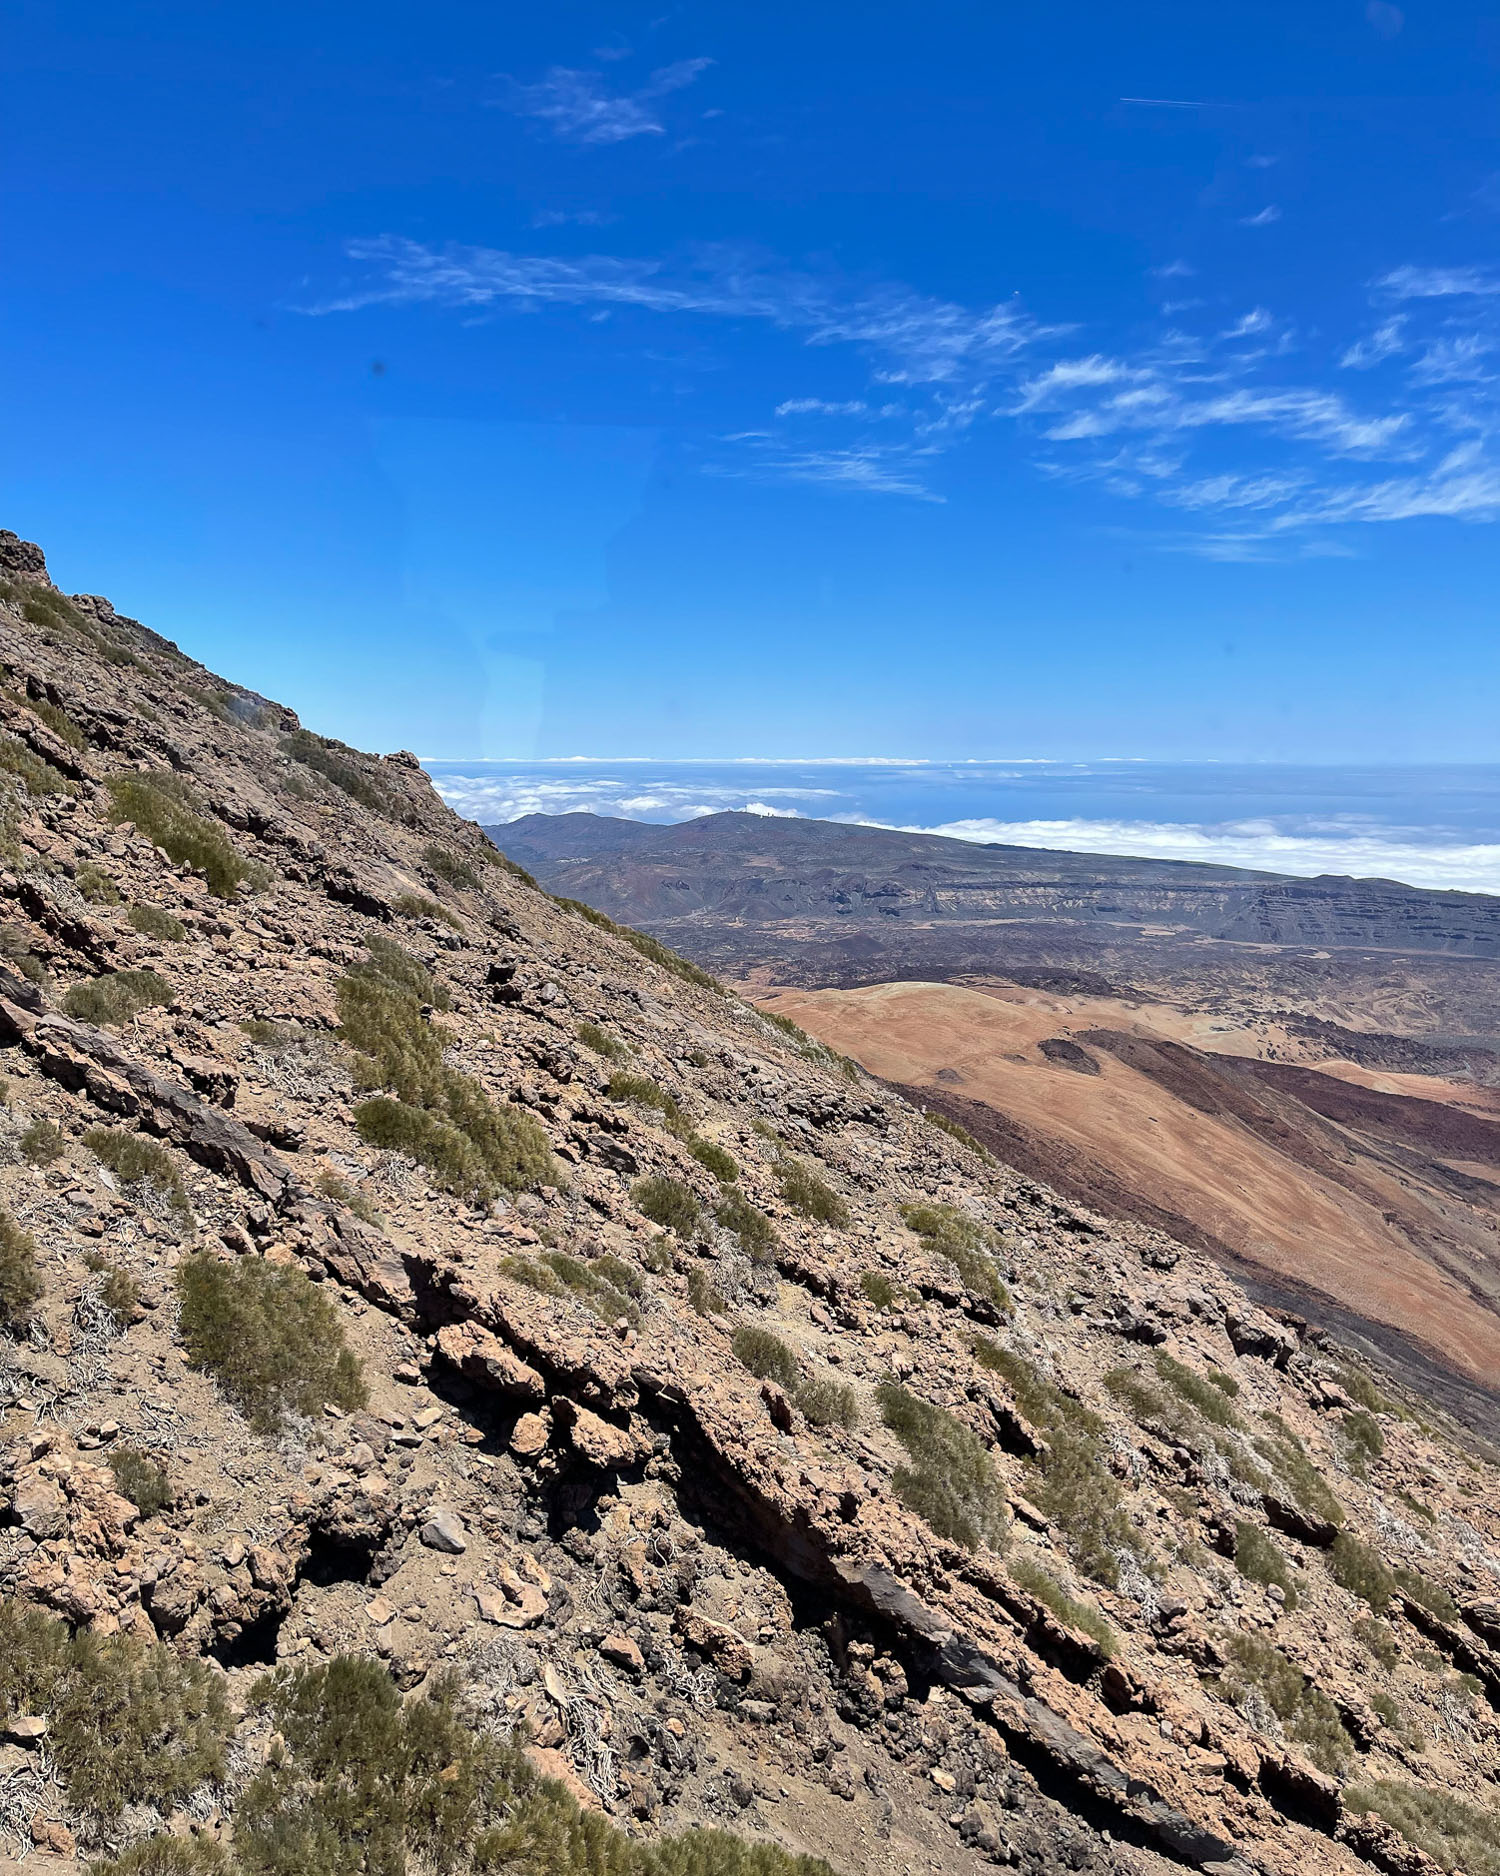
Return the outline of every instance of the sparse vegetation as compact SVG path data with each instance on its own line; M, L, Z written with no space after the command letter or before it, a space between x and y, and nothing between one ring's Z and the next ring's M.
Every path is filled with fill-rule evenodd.
M19 1227L7 1212L0 1210L0 1329L12 1333L23 1330L31 1318L34 1306L43 1294L43 1287L37 1267L35 1242L31 1235Z
M909 1463L896 1468L892 1481L897 1497L941 1536L971 1549L983 1543L998 1551L1004 1547L1009 1531L1000 1482L988 1450L975 1433L944 1410L928 1403L893 1381L881 1382L877 1395L883 1421L907 1450Z
M479 876L468 862L458 855L436 843L429 843L423 849L422 858L432 872L450 886L467 891L478 890L480 883Z
M99 1300L114 1318L121 1333L135 1320L140 1310L140 1287L130 1272L110 1263L98 1250L85 1253L85 1263L99 1280L93 1287Z
M658 1175L640 1179L631 1187L631 1199L639 1211L650 1220L685 1240L693 1235L699 1223L700 1207L697 1198L687 1186L670 1177Z
M330 1403L348 1410L364 1405L366 1393L358 1362L345 1343L342 1326L332 1304L301 1270L249 1256L230 1263L197 1253L178 1264L175 1279L181 1303L181 1336L192 1364L212 1374L225 1395L261 1433L275 1433L289 1414L311 1416Z
M774 1257L778 1242L772 1221L738 1190L726 1191L714 1213L716 1222L736 1236L745 1255L755 1264L768 1264Z
M235 851L220 825L203 814L197 796L179 775L159 772L145 773L130 771L110 777L106 785L111 799L111 818L117 823L130 821L176 864L188 866L204 876L214 897L232 899L242 884L254 884L259 874Z
M675 1099L649 1076L618 1069L611 1074L608 1085L608 1096L615 1101L627 1102L659 1112L663 1117L669 1131L678 1134L686 1133L686 1122Z
M1459 1621L1459 1609L1447 1590L1407 1567L1397 1565L1392 1571L1396 1587L1403 1595L1443 1621L1454 1622Z
M120 1129L92 1128L84 1134L82 1144L126 1186L149 1182L165 1196L180 1217L191 1214L187 1191L176 1163L167 1149L145 1136Z
M1384 1451L1384 1439L1378 1423L1369 1411L1358 1409L1343 1416L1343 1428L1347 1444L1347 1457L1350 1471L1362 1479L1367 1478L1369 1461L1381 1456Z
M738 1177L738 1166L732 1155L715 1143L695 1134L689 1136L686 1142L690 1155L723 1184L733 1183Z
M922 1109L922 1117L926 1122L947 1134L986 1163L994 1164L994 1155L964 1127L955 1120L938 1110Z
M226 1853L214 1839L205 1836L184 1838L162 1833L135 1843L116 1857L92 1861L87 1865L87 1876L231 1876L231 1867Z
M0 579L0 596L16 606L29 622L41 628L44 633L87 644L107 662L121 666L134 666L137 661L131 654L112 642L61 593L26 580Z
M620 1062L629 1058L630 1051L627 1045L593 1022L585 1021L576 1025L576 1033L580 1041L593 1052L611 1061Z
M1273 1541L1259 1525L1242 1519L1236 1523L1234 1559L1241 1576L1265 1586L1277 1584L1285 1594L1284 1606L1288 1611L1296 1609L1298 1596L1285 1562Z
M1358 1619L1352 1626L1353 1633L1382 1669L1388 1673L1397 1665L1400 1655L1394 1632L1388 1622L1371 1617Z
M777 1170L782 1197L793 1209L812 1221L837 1228L846 1228L850 1220L849 1208L842 1197L803 1162L786 1157L779 1164Z
M1363 1369L1347 1363L1338 1370L1337 1380L1358 1407L1371 1414L1387 1413L1400 1417L1400 1407L1382 1392L1368 1373Z
M253 1690L274 1733L266 1763L247 1784L237 1809L235 1849L245 1876L398 1876L410 1869L472 1872L472 1876L744 1876L832 1876L825 1863L705 1829L647 1843L626 1836L602 1814L582 1810L561 1784L538 1773L522 1749L470 1724L456 1676L435 1676L421 1695L404 1703L379 1663L347 1655L311 1667L279 1670Z
M1001 1315L1013 1314L1013 1299L993 1259L994 1234L954 1206L925 1203L901 1207L902 1220L921 1238L925 1248L949 1262L968 1291L992 1305Z
M6 771L21 781L31 796L48 796L65 792L65 779L55 767L18 739L7 734L0 734L0 770Z
M204 1661L180 1657L164 1646L144 1644L124 1632L101 1638L85 1629L72 1636L64 1625L9 1599L0 1603L0 1715L35 1713L48 1719L47 1745L72 1805L86 1814L112 1820L129 1804L150 1803L168 1810L206 1780L223 1780L232 1723L219 1679Z
M1276 1414L1268 1412L1259 1417L1269 1431L1253 1440L1254 1449L1270 1466L1295 1503L1305 1512L1335 1526L1341 1524L1345 1515L1343 1507L1309 1457L1298 1435Z
M33 697L10 691L11 700L24 706L50 729L62 741L70 747L80 752L87 746L82 730L67 712L44 697Z
M1105 1657L1112 1657L1118 1648L1118 1639L1113 1629L1097 1607L1084 1603L1071 1595L1037 1562L1030 1558L1018 1558L1010 1566L1013 1579L1065 1625L1093 1637Z
M1462 1870L1466 1876L1500 1876L1500 1813L1492 1808L1472 1805L1444 1791L1393 1780L1377 1780L1347 1789L1343 1796L1346 1807L1355 1813L1372 1813L1397 1830L1406 1840L1448 1871Z
M406 894L398 897L394 902L394 909L399 916L415 920L431 920L439 922L456 931L464 930L462 920L447 907L435 900L417 894Z
M50 980L46 965L34 952L24 936L11 926L0 930L0 961L34 984L44 985Z
M640 1275L616 1257L606 1255L586 1263L562 1251L550 1250L538 1256L513 1255L503 1260L501 1270L506 1275L542 1293L559 1297L570 1293L603 1319L612 1322L622 1319L633 1325L639 1322L640 1312L634 1296L643 1287Z
M373 761L343 743L321 737L310 731L300 729L283 737L279 743L282 753L322 776L350 798L378 815L400 821L408 818L403 805L379 784L362 764Z
M794 1396L795 1404L812 1426L822 1427L837 1425L852 1430L858 1423L858 1407L854 1389L831 1374L813 1374L805 1377L799 1383Z
M72 985L61 999L65 1012L78 1020L97 1025L121 1026L132 1021L143 1009L170 1003L175 993L167 982L155 971L144 969L113 972Z
M1140 1551L1140 1542L1123 1510L1121 1488L1101 1459L1104 1425L1099 1417L1045 1378L1025 1357L982 1337L975 1340L972 1350L980 1364L1008 1380L1023 1417L1046 1436L1047 1453L1036 1473L1037 1482L1029 1494L1063 1534L1076 1566L1089 1576L1112 1587L1119 1582L1119 1553Z
M121 903L123 896L114 880L97 865L88 863L79 868L74 877L74 886L87 903L98 905L116 905Z
M727 1301L701 1265L694 1265L689 1269L687 1279L687 1293L690 1306L699 1316L720 1315L726 1313Z
M651 963L686 981L724 996L728 994L718 980L649 935L617 923L604 914L578 900L554 896L554 902L598 928L624 941ZM537 881L512 862L506 862L509 869L535 887Z
M141 1517L150 1519L172 1503L172 1493L165 1470L147 1455L132 1447L118 1447L110 1452L108 1463L120 1493L132 1503Z
M756 1325L745 1324L736 1329L732 1343L734 1355L755 1378L772 1380L789 1395L795 1394L800 1376L800 1369L793 1351L774 1333Z
M423 1004L445 1010L452 1000L426 969L394 942L373 933L367 941L368 958L341 977L337 991L343 1038L356 1051L353 1070L357 1086L390 1089L393 1093L364 1101L355 1110L355 1126L367 1144L404 1153L426 1167L438 1184L477 1203L487 1202L497 1189L526 1189L560 1180L545 1134L534 1119L517 1108L495 1105L477 1082L444 1062L444 1038L423 1015Z
M885 1273L871 1270L862 1273L860 1279L861 1290L872 1306L883 1311L893 1310L902 1299L904 1293L898 1287Z
M1191 1405L1205 1419L1217 1426L1226 1427L1237 1424L1237 1419L1226 1395L1210 1378L1198 1373L1164 1351L1159 1351L1154 1359L1158 1376L1180 1397Z
M1219 1691L1262 1730L1266 1730L1267 1709L1292 1741L1301 1746L1315 1765L1328 1773L1338 1773L1352 1756L1352 1741L1332 1701L1307 1681L1306 1675L1271 1643L1260 1636L1237 1634L1228 1643L1229 1663L1219 1683Z
M135 931L160 942L181 943L188 937L186 927L177 917L161 908L145 903L134 903L127 909L127 920Z
M339 1204L370 1225L380 1227L382 1222L379 1213L367 1195L360 1188L326 1167L319 1173L316 1183L320 1193L334 1203Z
M1352 1595L1366 1602L1376 1615L1383 1615L1396 1588L1396 1578L1375 1550L1347 1531L1339 1531L1328 1555L1329 1568L1335 1580Z
M300 1026L294 1023L277 1022L259 1018L240 1020L239 1027L251 1042L257 1046L273 1050L283 1050L294 1046L306 1040L306 1035Z
M43 1117L38 1117L22 1132L18 1144L23 1157L31 1164L38 1167L53 1163L66 1151L66 1138L55 1124Z

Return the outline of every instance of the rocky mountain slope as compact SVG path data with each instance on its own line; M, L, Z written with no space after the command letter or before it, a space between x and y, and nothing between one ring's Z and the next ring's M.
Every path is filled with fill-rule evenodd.
M668 952L538 890L442 806L410 756L368 757L304 731L291 711L217 678L97 598L58 594L35 547L0 534L0 1075L0 1833L29 1871L616 1871L632 1876L812 1876L811 1856L841 1873L1018 1870L1292 1872L1500 1868L1500 1503L1493 1457L1450 1420L1302 1323L1260 1310L1209 1258L1144 1225L1108 1223L997 1160Z

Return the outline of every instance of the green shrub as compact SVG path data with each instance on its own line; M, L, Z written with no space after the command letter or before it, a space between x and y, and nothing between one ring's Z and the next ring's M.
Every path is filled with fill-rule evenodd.
M371 759L339 742L300 729L280 739L280 748L284 754L324 777L345 794L374 813L398 820L409 818L405 805L380 786L361 764Z
M425 1166L440 1186L477 1202L487 1202L499 1188L518 1190L556 1182L559 1176L545 1133L533 1118L516 1107L495 1105L477 1082L444 1062L445 1039L423 1015L423 1004L445 1010L452 1000L421 963L378 933L367 940L368 957L345 974L336 987L343 1039L356 1051L352 1072L359 1086L390 1089L392 1094L363 1102L355 1112L356 1127L368 1144L403 1152Z
M1329 1568L1335 1580L1351 1594L1366 1602L1376 1615L1383 1614L1396 1590L1396 1578L1375 1550L1347 1531L1339 1531L1328 1555Z
M0 961L34 984L45 985L50 981L46 965L33 951L21 933L12 928L0 928ZM0 838L9 830L0 823Z
M24 783L31 796L48 796L65 792L65 779L55 767L19 740L7 734L0 734L0 771L8 772Z
M129 1803L150 1803L167 1810L207 1780L223 1781L232 1723L219 1679L203 1660L180 1657L164 1646L147 1646L124 1632L101 1638L84 1629L71 1637L64 1625L11 1601L0 1602L0 1714L35 1713L48 1718L47 1745L74 1808L109 1820L117 1817Z
M576 1033L580 1041L592 1051L608 1060L619 1062L628 1059L630 1052L628 1046L594 1023L586 1021L576 1025Z
M714 1213L717 1223L737 1236L743 1252L754 1264L762 1265L772 1262L778 1246L775 1230L770 1219L736 1189L724 1194Z
M503 871L535 890L541 890L536 879L523 867L497 848L492 863L501 866Z
M82 1144L126 1186L149 1181L165 1196L180 1216L188 1216L191 1208L186 1188L173 1158L163 1146L145 1136L120 1129L92 1128L83 1135Z
M1162 1380L1212 1424L1223 1427L1237 1424L1237 1418L1225 1394L1211 1378L1199 1374L1164 1351L1159 1351L1155 1358L1156 1371Z
M994 1155L964 1127L948 1116L937 1110L923 1109L922 1116L925 1121L948 1135L985 1162L995 1164Z
M0 1210L0 1329L13 1333L23 1329L32 1317L34 1306L44 1292L36 1262L36 1244L31 1235L20 1228L6 1211Z
M307 1039L305 1033L300 1026L294 1023L281 1023L258 1018L242 1019L238 1026L254 1045L280 1051L294 1046Z
M860 1278L860 1287L866 1299L876 1308L883 1311L893 1310L904 1294L887 1275L878 1271L864 1271Z
M670 1132L684 1132L687 1124L675 1099L648 1076L616 1069L609 1078L608 1092L611 1099L655 1110L662 1114Z
M837 1228L847 1227L850 1217L848 1206L840 1195L802 1162L785 1158L777 1168L782 1197L794 1210L812 1221Z
M20 1151L29 1163L35 1166L50 1164L60 1157L66 1149L66 1138L56 1125L42 1117L37 1117L22 1133L18 1142Z
M1301 1670L1270 1642L1257 1636L1238 1634L1228 1644L1229 1663L1220 1683L1220 1691L1253 1720L1255 1705L1252 1694L1265 1701L1285 1729L1287 1737L1303 1747L1313 1763L1326 1772L1339 1773L1352 1755L1352 1742L1334 1703L1309 1683Z
M111 817L116 823L130 821L173 861L203 874L214 897L232 899L242 884L253 883L254 870L235 850L218 823L203 816L199 800L185 781L175 774L127 772L111 777L106 784L111 800Z
M690 1155L723 1184L733 1183L738 1177L738 1166L732 1155L715 1143L695 1134L689 1136L686 1143Z
M631 1292L640 1288L640 1277L617 1257L598 1258L587 1264L561 1251L547 1251L536 1257L513 1255L501 1261L502 1273L543 1293L559 1297L571 1293L605 1321L614 1322L622 1318L633 1325L640 1321L640 1311Z
M173 1497L166 1472L147 1455L131 1447L118 1447L111 1451L108 1462L120 1493L132 1503L141 1517L149 1519L170 1505Z
M1384 1439L1378 1423L1369 1412L1362 1409L1346 1413L1343 1418L1343 1428L1348 1444L1348 1457L1350 1470L1362 1479L1368 1476L1368 1462L1384 1453Z
M973 1550L982 1542L999 1552L1009 1534L1002 1489L989 1452L975 1433L942 1409L920 1399L893 1381L882 1382L876 1394L884 1422L906 1449L910 1463L896 1468L892 1481L897 1497L939 1535Z
M860 1072L857 1064L810 1035L791 1018L766 1009L759 1009L758 1014L780 1032L803 1058L837 1070L848 1080L857 1080Z
M464 928L462 920L447 907L432 899L417 894L406 894L398 897L393 903L395 912L400 916L415 920L435 920L460 933Z
M343 1654L324 1664L277 1672L261 1681L253 1692L275 1733L267 1759L241 1794L236 1821L236 1855L248 1876L399 1876L411 1861L424 1868L456 1870L486 1815L486 1797L506 1766L519 1757L463 1723L455 1681L444 1677L406 1706L382 1665L368 1659Z
M609 933L629 945L650 962L685 981L715 992L722 996L728 994L718 980L646 933L618 924L603 913L577 900L554 896L554 902L596 927ZM534 879L512 863L510 869L534 886Z
M1237 1398L1241 1391L1239 1382L1234 1376L1216 1367L1210 1367L1205 1378L1229 1398Z
M1396 1587L1402 1594L1440 1619L1451 1623L1459 1620L1459 1610L1453 1598L1447 1590L1405 1566L1396 1566L1392 1572Z
M332 1202L342 1206L368 1224L379 1227L383 1224L379 1213L367 1195L359 1188L326 1167L316 1179L317 1190Z
M822 1427L836 1424L851 1430L858 1424L858 1406L853 1388L830 1374L808 1376L799 1383L794 1396L795 1404L811 1425Z
M1352 1625L1353 1633L1376 1661L1387 1673L1394 1669L1401 1657L1393 1630L1387 1622L1368 1617L1359 1619Z
M92 1024L121 1026L133 1020L145 1008L169 1004L175 994L169 984L154 971L145 969L119 971L75 984L63 995L62 1005L67 1015Z
M1437 1520L1436 1514L1431 1507L1421 1501L1404 1488L1397 1488L1392 1495L1409 1510L1430 1524L1435 1524Z
M1047 1380L1021 1355L981 1337L974 1340L973 1351L980 1364L1008 1380L1024 1418L1045 1435L1047 1450L1029 1494L1062 1533L1075 1564L1089 1576L1112 1587L1118 1583L1120 1551L1140 1553L1141 1545L1122 1507L1122 1490L1101 1457L1105 1431L1102 1419Z
M33 698L16 693L9 693L13 700L27 708L61 740L70 747L81 752L87 746L83 732L67 712L44 697Z
M248 1256L232 1264L198 1253L178 1263L175 1279L181 1303L181 1334L191 1363L212 1375L225 1395L261 1432L276 1432L290 1412L311 1417L330 1404L349 1410L365 1404L366 1392L356 1357L347 1348L336 1308L302 1271Z
M127 910L127 920L135 931L160 942L181 943L187 938L187 930L182 921L163 909L146 903L134 903Z
M214 1840L206 1837L184 1838L162 1833L140 1841L113 1858L91 1861L87 1866L87 1876L233 1876L227 1853Z
M1338 1370L1338 1381L1356 1405L1371 1414L1387 1413L1399 1416L1400 1410L1398 1405L1385 1396L1368 1373L1349 1363Z
M436 843L429 843L423 849L422 858L432 872L449 885L459 889L471 891L479 889L479 876L467 861Z
M1298 1597L1281 1553L1260 1526L1242 1519L1236 1523L1234 1560L1239 1571L1246 1579L1266 1586L1278 1584L1285 1594L1284 1607L1289 1611L1296 1609Z
M1274 1413L1266 1412L1260 1416L1270 1433L1253 1441L1254 1448L1269 1464L1296 1504L1305 1512L1335 1526L1341 1524L1345 1515L1343 1507L1307 1454L1300 1437Z
M1500 1811L1467 1803L1449 1792L1392 1780L1377 1780L1347 1789L1343 1795L1346 1808L1353 1813L1374 1813L1447 1871L1463 1870L1466 1876L1500 1876Z
M74 878L74 886L87 903L101 905L116 905L121 903L123 896L113 879L95 864L85 864L79 868Z
M129 1272L113 1265L97 1250L85 1254L85 1264L101 1278L96 1287L96 1294L122 1331L136 1319L140 1304L140 1287Z
M1018 1584L1048 1609L1060 1622L1093 1638L1106 1658L1114 1656L1118 1648L1118 1639L1112 1627L1096 1607L1074 1598L1039 1563L1029 1558L1019 1558L1010 1565L1011 1575Z
M506 1744L469 1723L455 1678L436 1678L419 1697L403 1703L379 1664L342 1655L325 1664L276 1672L254 1690L274 1735L264 1767L249 1780L237 1808L235 1851L244 1876L399 1876L407 1870L472 1871L473 1876L832 1876L825 1864L705 1829L646 1843L627 1837L601 1813L582 1810L560 1783L540 1775L517 1744Z
M631 1190L631 1199L639 1211L653 1222L676 1233L682 1239L688 1239L697 1228L700 1216L699 1202L693 1192L680 1182L667 1176L649 1176L636 1181Z
M925 1248L949 1261L970 1293L988 1300L1001 1314L1013 1314L1014 1303L990 1253L994 1243L994 1234L953 1206L926 1203L902 1206L903 1221L921 1238Z
M63 638L86 643L110 664L130 666L138 662L130 654L112 643L61 593L28 581L0 579L0 595L17 607L29 622L53 634L61 634Z
M790 1395L796 1391L801 1373L794 1352L775 1333L756 1325L745 1324L736 1329L732 1345L735 1356L755 1378L773 1380Z
M689 1269L687 1280L687 1292L690 1305L699 1316L722 1315L727 1311L727 1301L701 1265L695 1265Z

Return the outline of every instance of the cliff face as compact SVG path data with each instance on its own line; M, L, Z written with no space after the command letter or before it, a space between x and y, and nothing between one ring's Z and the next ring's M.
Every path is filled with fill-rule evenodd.
M353 1654L382 1660L411 1702L456 1668L469 1725L528 1729L533 1760L635 1841L705 1823L863 1870L1417 1871L1495 1856L1489 1794L1500 1764L1500 1501L1490 1460L1455 1426L1298 1323L1262 1312L1208 1259L1141 1225L1110 1225L1013 1171L662 951L548 898L445 809L410 756L370 757L310 735L290 711L218 679L98 599L57 595L35 548L0 535L0 855L1 1293L0 1585L17 1605L211 1662L237 1736L215 1779L118 1809L70 1770L57 1712L18 1711L0 1661L0 1826L38 1869L73 1869L76 1848L175 1832L258 1867L246 1780L281 1763L257 1677ZM264 1305L227 1336L204 1300L254 1294Z

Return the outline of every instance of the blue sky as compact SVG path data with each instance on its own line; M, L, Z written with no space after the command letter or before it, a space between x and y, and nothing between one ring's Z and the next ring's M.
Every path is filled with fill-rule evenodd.
M1480 761L1494 752L1500 161L1493 129L1500 23L1477 4L872 5L554 6L142 2L126 8L20 0L9 10L0 522L43 541L64 586L102 591L197 654L357 744L447 757L857 755L1357 761Z

